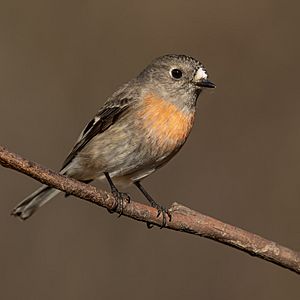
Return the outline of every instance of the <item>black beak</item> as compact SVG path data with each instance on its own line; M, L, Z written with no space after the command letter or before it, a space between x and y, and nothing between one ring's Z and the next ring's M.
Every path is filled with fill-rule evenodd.
M199 86L205 88L215 88L216 86L215 84L206 79L205 79L198 83Z

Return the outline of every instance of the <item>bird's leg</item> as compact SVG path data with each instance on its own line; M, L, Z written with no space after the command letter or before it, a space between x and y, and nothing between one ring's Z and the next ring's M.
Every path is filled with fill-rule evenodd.
M137 187L143 194L150 203L152 207L156 208L158 212L157 217L159 217L161 213L163 219L161 227L162 228L166 226L166 214L169 218L169 221L171 221L171 214L168 209L167 209L156 202L147 192L144 188L139 181L134 182L134 183ZM149 223L147 223L148 228L150 228L151 227Z
M105 175L107 180L109 183L111 189L111 193L112 193L117 202L117 206L112 209L114 210L108 212L117 211L118 208L120 208L119 216L120 215L122 215L124 206L124 200L128 202L128 203L130 202L130 198L129 194L118 191L117 187L114 184L111 178L107 172L104 172L104 176Z

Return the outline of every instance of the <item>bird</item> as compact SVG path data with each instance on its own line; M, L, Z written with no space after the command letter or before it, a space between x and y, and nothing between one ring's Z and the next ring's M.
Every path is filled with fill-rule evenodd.
M175 156L185 143L190 133L194 123L197 99L203 90L215 88L215 84L208 79L208 72L202 63L190 56L181 54L166 54L155 59L134 78L119 87L107 100L83 130L73 148L63 163L60 173L85 183L89 183L96 179L102 180L106 178L110 186L111 191L118 204L123 206L124 201L131 201L128 193L121 192L117 186L123 186L134 185L141 191L152 207L157 208L157 218L162 214L162 226L166 226L167 216L171 222L171 214L167 209L152 198L141 183L141 181L167 163ZM35 211L57 195L61 191L43 184L41 187L27 197L13 209L12 214L24 220L30 217Z

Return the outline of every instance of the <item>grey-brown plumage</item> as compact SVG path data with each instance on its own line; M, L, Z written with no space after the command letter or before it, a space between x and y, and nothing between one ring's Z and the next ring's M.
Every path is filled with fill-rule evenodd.
M164 219L166 211L147 194L139 182L170 160L180 149L187 139L193 124L196 101L203 88L215 86L208 79L207 73L203 66L196 60L184 55L166 55L155 60L135 78L119 88L106 102L96 115L87 125L79 137L73 149L64 162L61 173L78 180L88 182L106 177L109 181L113 192L117 198L123 194L118 191L113 182L125 185L133 183L141 190L153 206L157 207L159 212L163 211ZM46 203L60 191L45 186L41 188L26 198L13 210L13 214L25 219L32 215L36 209Z

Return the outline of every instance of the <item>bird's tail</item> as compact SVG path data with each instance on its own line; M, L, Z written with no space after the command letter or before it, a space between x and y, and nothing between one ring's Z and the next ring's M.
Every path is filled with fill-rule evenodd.
M45 204L49 201L61 191L58 190L50 187L46 185L44 185L27 197L14 208L11 214L19 217L23 220L24 220L30 217L37 209Z

